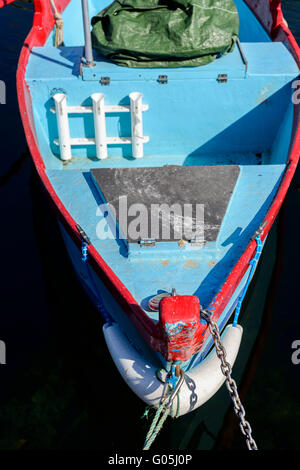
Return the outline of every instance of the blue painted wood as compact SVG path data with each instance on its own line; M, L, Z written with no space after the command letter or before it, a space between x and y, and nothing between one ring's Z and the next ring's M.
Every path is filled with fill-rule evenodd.
M293 58L284 44L280 42L258 43L250 43L246 42L241 45L248 63L248 74L252 76L256 75L273 76L289 76L293 78L299 74L299 70L297 65Z
M104 92L106 104L129 104L129 94L133 91L143 92L143 102L149 105L149 110L143 113L144 135L150 136L150 141L144 147L145 155L157 156L167 154L185 156L184 164L191 164L195 156L220 153L225 154L240 152L264 153L270 150L291 96L291 81L299 75L293 59L283 44L265 43L243 46L253 59L249 63L249 74L247 78L230 80L224 84L220 84L214 79L170 79L168 85L160 85L154 80L117 80L109 86L101 86L98 82L82 80L78 74L82 48L36 48L31 58L26 77L32 93L35 114L37 119L37 132L41 147L45 138L50 141L51 151L57 158L45 151L46 163L52 168L60 168L59 149L53 142L58 133L55 115L50 110L54 104L51 96L59 91L67 93L68 105L91 105L91 94L95 92ZM107 136L129 136L131 132L130 113L114 114L107 115ZM72 136L81 137L94 137L93 117L90 113L82 115L70 115L70 131ZM109 146L108 151L110 157L122 157L119 162L121 166L123 158L130 159L132 154L131 147L127 145ZM93 159L96 155L95 146L83 146L72 149L74 157ZM272 57L274 66L269 60L263 75L262 57ZM285 65L284 73L277 67L279 62ZM180 72L172 70L170 74ZM257 56L257 66L254 60ZM220 59L220 63L226 58Z
M202 79L217 79L219 74L226 74L229 80L239 78L247 78L246 65L243 60L240 49L237 44L232 52L204 66L179 68L141 69L133 69L125 67L120 67L110 61L97 58L96 66L92 68L83 68L82 72L84 80L98 81L104 76L108 76L113 80L134 80L138 81L151 80L157 81L159 75L167 75L168 81L173 80ZM248 75L269 75L290 76L293 78L299 74L297 65L283 43L274 43L270 42L266 43L256 43L242 42L241 48L245 56L248 66Z
M240 37L248 65L247 74L238 47L232 53L204 67L177 69L128 69L97 59L97 67L80 73L80 65L83 52L83 36L80 23L81 11L73 0L64 13L64 31L65 47L54 48L50 37L45 48L34 48L29 60L26 77L32 96L34 117L38 141L50 181L65 207L90 238L96 249L152 319L157 320L157 313L148 311L147 302L152 295L175 288L179 294L196 294L205 308L217 293L263 219L274 197L284 171L291 136L293 109L291 101L292 82L300 74L293 58L282 43L272 43L262 28L242 0L236 0L241 20ZM99 239L99 225L104 221L98 205L102 202L90 176L90 168L158 167L171 164L184 166L211 165L239 165L240 172L216 241L207 243L203 248L185 247L174 250L174 244L167 241L147 250L137 247L128 254L125 245L113 238ZM59 156L59 148L53 143L58 135L56 116L51 111L54 93L66 93L69 106L91 106L91 95L96 92L104 93L106 105L129 104L129 92L140 91L149 109L143 113L144 134L151 138L144 146L145 157L141 159L133 159L130 145L108 146L109 158L102 161L96 159L95 146L72 147L72 161L63 164ZM96 277L95 281L103 294L106 306L143 351L144 346L120 308ZM93 114L69 115L71 137L94 137ZM131 136L130 113L112 113L106 119L108 136ZM77 273L89 290L88 281L81 266L80 253L64 232L67 245ZM247 272L220 318L220 325L225 325L247 278ZM89 1L91 17L110 2L105 0L99 9L99 2ZM108 75L111 79L110 86L101 86L98 79ZM168 85L160 85L157 81L158 75L168 75ZM190 367L207 354L205 350L185 366ZM217 75L228 73L228 83L218 83Z
M245 248L250 238L263 219L274 195L285 165L245 165L240 167L241 172L233 195L216 243L209 243L203 248L199 250L183 250L181 257L172 251L172 242L166 244L165 249L150 248L128 259L126 248L119 242L113 239L100 240L97 236L97 224L102 224L101 210L97 208L102 202L88 172L82 172L78 170L69 171L49 170L47 173L57 193L65 206L71 213L74 218L85 231L103 258L111 267L141 305L145 306L148 298L161 290L170 292L174 286L180 294L197 294L202 305L206 307L221 286L222 282Z
M127 337L133 338L135 347L140 356L144 358L146 364L149 361L158 368L162 367L168 369L169 365L160 354L153 352L149 347L136 332L135 328L108 290L91 268L90 268L93 281L91 285L89 277L85 271L85 267L81 260L81 252L61 225L60 227L68 252L73 264L76 273L87 293L93 301L100 291L103 303L107 310L111 312L114 319L120 326L121 329L126 332ZM221 332L231 317L240 294L242 292L249 274L248 270L237 287L230 300L220 317L219 326ZM198 354L193 355L189 360L182 363L182 369L186 371L190 370L198 365L207 355L212 345L213 341L211 337L209 337ZM158 315L152 312L152 316L153 320L158 320ZM97 288L97 292L93 289Z
M96 66L92 68L83 67L82 71L83 75L83 80L99 81L104 76L110 76L111 80L134 80L138 81L151 80L157 81L159 75L167 75L169 80L197 79L211 78L216 79L219 73L227 74L229 78L244 78L246 74L245 66L239 49L236 45L234 49L231 53L219 58L205 66L176 68L135 68L121 67L111 62L100 57L96 57Z
M158 75L167 75L169 80L206 79L210 78L217 79L218 74L227 73L229 78L246 78L245 66L237 45L232 52L204 66L175 68L144 69L121 67L107 60L97 58L96 66L91 68L83 68L83 80L99 81L101 77L109 75L112 80L134 80L141 83L147 80L157 81ZM26 80L34 80L79 79L81 58L84 50L82 46L62 47L57 48L51 46L47 47L34 47L26 74ZM241 46L248 63L248 74L270 76L276 75L293 78L299 74L298 68L293 58L282 42L259 43L243 42Z

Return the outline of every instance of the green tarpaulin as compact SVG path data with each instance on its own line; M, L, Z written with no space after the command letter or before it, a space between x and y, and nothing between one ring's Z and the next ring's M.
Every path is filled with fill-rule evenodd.
M239 23L238 13L233 0L116 0L92 19L92 34L93 48L101 55L122 66L135 67L176 67L204 65L212 61L217 57L232 51L238 35Z

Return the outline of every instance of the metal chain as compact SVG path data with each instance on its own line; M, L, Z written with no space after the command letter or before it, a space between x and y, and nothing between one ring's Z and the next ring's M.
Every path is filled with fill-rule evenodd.
M201 316L207 321L215 346L217 355L221 362L221 370L226 379L225 383L233 403L234 409L235 412L240 421L240 428L242 433L245 437L247 446L249 450L258 450L256 443L252 436L252 430L249 422L245 420L245 410L241 402L238 392L236 382L232 379L231 374L232 371L231 366L226 360L226 352L221 339L219 329L217 323L214 322L211 317L211 313L205 310L201 310Z

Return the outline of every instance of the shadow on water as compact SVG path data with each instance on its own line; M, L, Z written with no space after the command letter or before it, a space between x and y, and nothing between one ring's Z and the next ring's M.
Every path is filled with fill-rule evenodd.
M0 337L7 345L7 365L0 365L0 449L71 449L140 450L151 421L141 418L145 407L122 381L107 351L101 329L101 320L80 286L66 252L57 223L29 158L17 109L14 80L19 48L30 26L32 14L30 2L17 2L18 6L27 3L26 10L8 6L2 31L11 47L0 54L1 78L7 85L7 105L1 109L2 150L0 188L0 206L3 223L1 233L2 260L1 281L2 291ZM300 365L291 364L292 342L299 338L300 324L297 294L299 290L299 219L300 191L300 170L298 169L287 197L284 211L270 232L260 263L243 305L241 320L244 330L241 352L234 368L234 376L239 384L247 416L260 449L300 449L298 395ZM227 392L224 386L213 399L199 409L174 421L168 420L152 449L162 453L170 449L245 449L245 444L231 410ZM300 1L284 1L287 20L300 39Z

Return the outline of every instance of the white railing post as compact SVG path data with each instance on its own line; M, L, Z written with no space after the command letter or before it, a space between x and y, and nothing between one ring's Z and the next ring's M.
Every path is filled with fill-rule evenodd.
M105 111L104 98L104 94L100 93L95 93L91 95L93 106L94 125L95 133L95 140L96 146L97 158L102 159L107 158L107 149L106 134Z
M68 112L67 108L66 95L60 93L53 96L55 104L57 120L60 151L60 155L62 160L66 161L72 159L71 151L70 134L69 129Z
M51 107L51 112L56 113L58 130L58 139L54 139L54 143L60 147L60 155L62 160L67 161L72 158L71 149L72 146L95 145L98 159L104 159L108 157L107 145L117 145L132 144L132 154L134 158L143 158L143 145L149 141L149 136L143 136L143 130L142 113L149 109L148 105L142 105L142 94L138 92L134 92L130 94L130 105L110 105L106 106L104 102L104 94L100 93L91 94L92 106L67 106L67 95L62 93L58 93L53 96L55 107ZM107 137L106 132L106 113L122 113L127 112L131 114L131 136L125 136ZM70 137L69 122L69 114L85 114L88 113L93 113L95 137Z
M132 148L133 158L139 158L143 157L143 135L142 112L142 94L138 92L133 92L129 94L130 99L131 119Z

